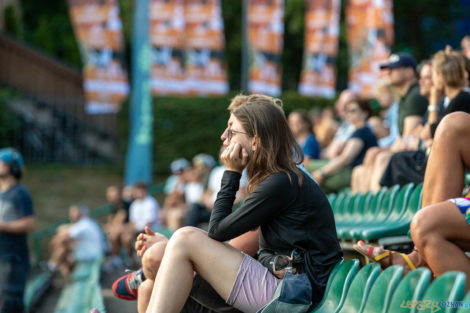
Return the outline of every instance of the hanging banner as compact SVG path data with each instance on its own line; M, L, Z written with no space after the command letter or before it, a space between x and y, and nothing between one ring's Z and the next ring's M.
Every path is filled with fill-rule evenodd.
M283 46L284 22L284 0L248 0L247 19L247 33L249 57L248 91L252 93L261 93L273 96L279 96L281 92L281 57Z
M393 0L348 0L346 6L347 37L348 41L350 60L350 67L348 88L349 88L363 97L372 97L374 94L374 86L381 75L379 69L379 65L385 63L390 54L391 48L393 44L393 9L392 11Z
M186 93L184 65L184 56L185 42L184 0L150 0L150 38L152 59L151 72L151 90L154 95L182 95Z
M185 31L185 73L187 93L195 95L218 95L227 93L229 89L227 78L227 66L225 60L225 48L224 27L221 9L220 0L186 0L184 7Z
M68 0L70 17L84 63L83 75L86 104L85 111L90 114L118 113L121 102L128 96L129 88L127 74L123 67L124 53L124 46L119 8L116 0Z
M130 130L126 160L125 175L125 185L132 185L138 182L144 182L148 184L152 183L153 145L153 111L150 84L151 49L149 41L149 0L136 0L134 12L132 40L132 58L131 62L132 70L132 91L130 105Z
M300 94L307 96L319 96L329 98L335 97L336 83L336 64L338 48L340 10L341 0L306 0L305 30L304 47L303 65L298 89Z

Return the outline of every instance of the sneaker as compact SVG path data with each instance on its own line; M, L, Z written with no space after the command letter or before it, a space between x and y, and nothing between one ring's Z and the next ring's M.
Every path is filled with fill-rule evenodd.
M123 276L118 279L114 282L112 287L114 295L120 299L129 300L136 300L138 295L138 288L143 281L142 277L143 271L142 269L139 269Z

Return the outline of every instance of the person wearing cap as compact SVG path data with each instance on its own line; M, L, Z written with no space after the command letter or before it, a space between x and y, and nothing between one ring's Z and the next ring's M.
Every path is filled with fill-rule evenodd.
M5 148L0 150L0 312L4 313L9 312L23 312L23 296L26 282L29 272L30 267L29 260L29 252L27 244L27 234L33 230L35 222L32 200L30 194L20 182L23 172L23 159L20 153L14 149L10 148Z
M390 82L396 89L401 98L399 102L399 118L398 122L399 132L402 135L407 135L416 127L421 123L422 117L425 113L427 109L428 102L426 98L420 95L416 69L417 64L415 59L408 53L397 53L390 56L387 64L380 65L380 69L388 71L388 75Z
M86 262L93 261L103 256L104 247L103 240L103 235L100 228L97 223L88 216L89 210L87 206L83 205L72 205L69 209L69 216L70 224L59 227L57 233L51 241L50 245L51 255L48 265L49 269L53 271L58 269L63 276L66 282L69 282L71 273L74 267L77 262Z
M385 170L393 154L410 148L414 138L413 131L420 125L427 110L428 100L420 94L420 90L416 68L417 64L415 59L409 53L397 53L390 56L387 63L380 66L380 69L387 70L388 78L391 84L397 92L400 98L398 106L398 125L399 135L390 148L370 151L369 153L374 153L372 168L369 181L369 190L377 192L381 189L380 181ZM366 155L365 160L370 158Z

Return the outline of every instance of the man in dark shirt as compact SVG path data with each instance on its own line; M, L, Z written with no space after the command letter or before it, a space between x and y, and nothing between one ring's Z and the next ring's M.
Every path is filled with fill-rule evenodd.
M22 176L23 161L21 155L15 150L10 148L0 150L0 313L15 312L23 312L23 296L27 277L29 270L29 255L27 243L27 233L32 231L34 227L34 223L33 208L31 198L27 191L19 182Z
M422 117L425 113L427 109L428 102L426 98L420 95L416 69L416 61L412 56L406 53L400 53L396 54L392 54L389 59L389 63L380 66L380 68L388 70L388 76L392 85L396 87L400 96L399 107L399 114L398 125L400 135L406 135L417 126L421 123Z

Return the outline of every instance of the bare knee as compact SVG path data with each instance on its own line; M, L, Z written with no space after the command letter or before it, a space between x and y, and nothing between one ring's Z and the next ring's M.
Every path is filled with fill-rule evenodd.
M427 207L418 211L413 218L410 226L410 230L413 241L419 250L424 248L428 245L429 241L432 237L436 235L439 227L439 221L436 221L435 215L429 207Z
M164 255L165 250L167 242L162 242L156 243L145 252L142 260L142 264L145 276L150 279L155 279L157 273Z
M442 136L456 138L464 138L466 137L461 137L460 133L464 133L469 130L469 125L470 119L467 113L459 112L454 112L444 117L440 123L438 128L436 132L436 138L440 138Z
M195 249L201 244L204 239L204 237L207 238L207 234L201 230L195 227L187 226L178 229L172 236L167 245L168 249L181 249L189 252L190 250Z

